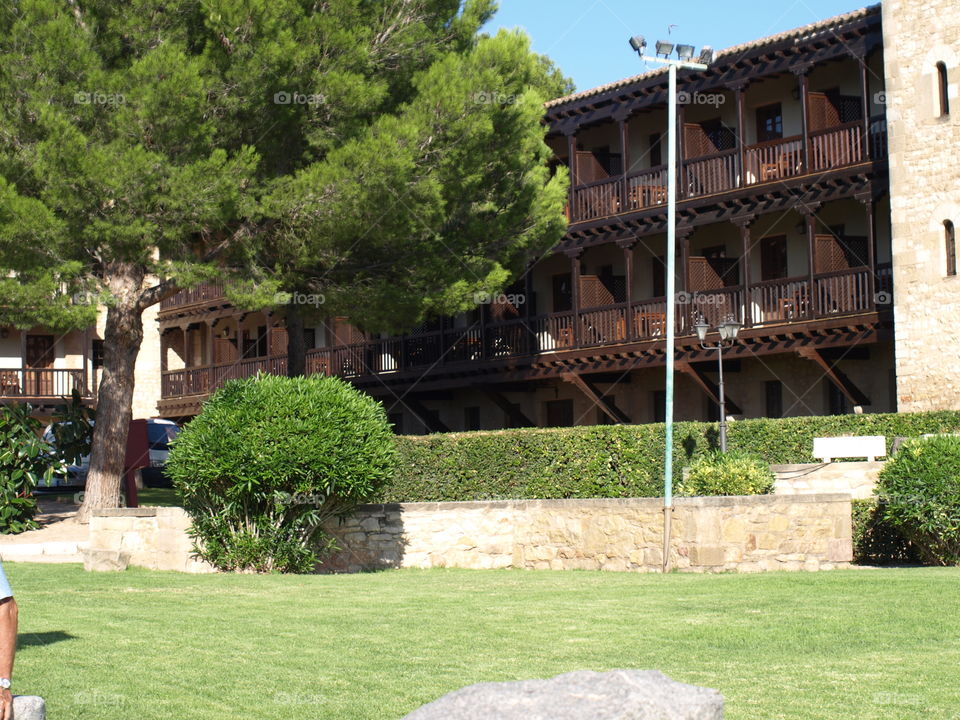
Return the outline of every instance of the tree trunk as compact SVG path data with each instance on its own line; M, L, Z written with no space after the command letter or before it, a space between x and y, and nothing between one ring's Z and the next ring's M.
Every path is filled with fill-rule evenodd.
M144 277L143 269L133 264L119 263L108 268L106 283L113 297L113 304L108 308L104 336L104 359L102 381L99 389L95 431L93 437L90 465L83 502L78 513L78 520L82 523L88 522L94 508L119 508L126 453L127 439L132 412L136 360L143 339L142 310L140 299Z
M306 375L306 356L304 319L301 306L292 301L286 308L287 346L287 371L288 377L299 377Z

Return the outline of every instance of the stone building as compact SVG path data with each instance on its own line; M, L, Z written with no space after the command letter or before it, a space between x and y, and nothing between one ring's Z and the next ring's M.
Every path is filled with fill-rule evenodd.
M960 362L954 341L957 281L952 227L960 220L957 169L947 161L958 139L960 8L948 1L892 0L718 52L708 71L680 71L677 280L677 419L717 419L717 354L702 349L693 328L701 319L714 328L727 319L742 324L737 344L724 354L728 412L740 418L960 407L950 390ZM341 375L383 402L400 433L659 420L664 409L667 72L661 68L546 103L547 142L571 173L567 236L500 297L463 316L436 320L399 337L366 335L343 318L332 318L308 332L307 372ZM160 309L163 417L190 418L210 392L228 378L285 370L285 331L278 317L232 309L219 288L204 286L168 299Z

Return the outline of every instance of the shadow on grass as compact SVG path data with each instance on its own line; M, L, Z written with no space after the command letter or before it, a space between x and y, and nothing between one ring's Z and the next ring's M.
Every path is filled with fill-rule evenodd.
M48 632L18 634L17 641L18 650L29 647L41 647L68 640L76 639L78 637L62 631L50 631Z

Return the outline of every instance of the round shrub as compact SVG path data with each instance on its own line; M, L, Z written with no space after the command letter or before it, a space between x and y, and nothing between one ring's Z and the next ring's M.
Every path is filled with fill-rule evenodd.
M937 436L933 437L908 440L881 471L876 493L883 506L884 518L900 530L910 541L925 562L938 565L960 565L960 436Z
M727 496L765 494L773 491L774 477L766 461L758 456L741 451L734 450L726 453L714 451L696 458L690 466L685 478L678 485L677 494L688 496Z
M356 505L370 499L393 474L395 449L393 435L381 405L338 378L317 376L294 378L260 375L254 378L229 382L204 405L201 413L185 427L174 443L166 467L192 519L196 554L221 570L311 572L320 556L334 545L322 526L332 518L349 513Z

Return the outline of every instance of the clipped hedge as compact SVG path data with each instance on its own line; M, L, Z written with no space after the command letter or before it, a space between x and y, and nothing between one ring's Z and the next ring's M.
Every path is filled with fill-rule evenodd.
M664 424L632 425L490 431L398 437L398 471L379 499L391 502L661 496ZM728 424L728 447L753 454L772 464L813 463L812 446L814 437L850 435L885 435L888 451L895 437L960 431L960 411L907 414L876 414L741 420ZM718 424L701 422L681 422L674 425L674 484L679 484L684 466L718 447Z
M919 564L921 560L917 550L898 528L884 518L884 506L875 498L852 500L852 533L854 562L858 564L877 565L900 564Z

